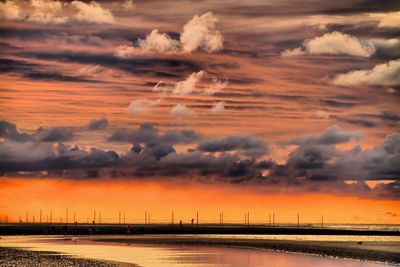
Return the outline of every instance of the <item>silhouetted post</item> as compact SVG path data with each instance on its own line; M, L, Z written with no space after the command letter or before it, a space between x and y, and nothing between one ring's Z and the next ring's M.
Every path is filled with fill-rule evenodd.
M124 210L123 217L123 223L126 224L125 217L126 219L125 215L125 211Z
M147 224L147 211L145 211L145 224Z
M119 211L119 224L121 224L121 211Z
M174 225L174 211L172 211L171 218L172 225Z
M66 209L66 224L68 224L68 209Z
M28 212L26 212L26 223L28 223Z
M39 222L42 223L42 209L40 209L40 217Z
M298 229L299 227L299 214L297 212L297 219Z
M101 212L99 212L99 224L101 224Z
M268 214L269 218L269 226L271 226L271 218L270 213Z
M275 227L275 213L273 213L272 227Z
M50 211L50 223L52 223L52 211Z
M76 213L74 210L73 217L73 223L76 223Z
M199 214L197 210L196 217L196 223L198 227L199 221Z
M224 222L224 214L222 210L221 216L222 218L221 223L223 226Z
M95 224L96 220L96 210L94 210L93 219L93 224Z
M323 229L324 225L324 218L322 214L321 222L321 226Z
M35 223L35 216L33 214L33 223Z
M148 214L148 224L150 224L150 211Z
M250 225L249 215L249 211L247 215L248 225Z

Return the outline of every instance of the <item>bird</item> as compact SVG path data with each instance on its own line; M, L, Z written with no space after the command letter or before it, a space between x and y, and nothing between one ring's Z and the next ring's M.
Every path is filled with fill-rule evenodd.
M363 242L361 241L356 243L359 244L357 245L361 245Z

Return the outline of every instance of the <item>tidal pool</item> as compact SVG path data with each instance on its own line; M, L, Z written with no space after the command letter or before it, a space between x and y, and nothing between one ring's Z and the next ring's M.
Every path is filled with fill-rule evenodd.
M49 251L62 253L82 258L98 259L124 263L136 266L153 267L165 266L168 267L190 267L211 266L254 267L258 266L273 267L367 267L389 266L384 264L329 258L317 256L259 250L254 249L200 246L162 245L154 245L118 243L109 243L97 242L72 238L48 236L32 237L22 236L20 237L2 237L0 240L0 246L9 247L17 247L37 251Z

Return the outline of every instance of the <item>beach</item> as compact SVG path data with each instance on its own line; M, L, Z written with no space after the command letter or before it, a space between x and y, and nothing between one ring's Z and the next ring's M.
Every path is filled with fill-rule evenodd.
M100 267L112 267L121 266L121 264L113 263L99 260L89 259L83 259L75 257L68 256L63 254L51 252L45 252L24 250L19 248L14 248L0 247L0 266L18 266L22 267L35 266L40 266L44 267L49 266L63 267L72 266Z

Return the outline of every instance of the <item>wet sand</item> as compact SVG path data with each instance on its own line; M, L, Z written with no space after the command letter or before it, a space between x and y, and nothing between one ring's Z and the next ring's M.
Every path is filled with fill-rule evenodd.
M371 241L362 243L345 241L306 241L284 240L262 240L234 238L225 238L221 237L215 238L211 238L191 236L175 236L171 237L161 236L137 236L133 237L126 237L114 238L110 237L96 238L90 239L95 241L134 244L152 244L175 245L212 246L238 247L271 250L275 251L299 253L342 258L383 263L387 263L396 265L400 265L400 242L380 241L373 242Z
M83 259L52 252L35 251L25 250L18 248L14 248L0 247L0 266L17 266L24 267L39 266L44 267L48 266L63 267L71 266L98 267L105 267L128 266L119 263L115 263L91 259Z

